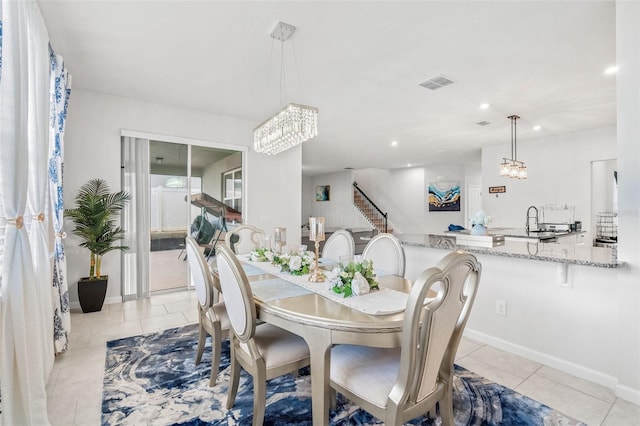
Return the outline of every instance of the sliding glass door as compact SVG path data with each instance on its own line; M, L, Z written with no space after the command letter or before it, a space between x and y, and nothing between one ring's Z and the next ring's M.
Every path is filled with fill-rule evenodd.
M181 289L185 288L189 285L187 266L184 250L184 240L189 231L188 224L190 212L188 200L190 177L190 151L191 147L187 144L183 144L151 140L149 153L150 174L150 239L149 276L151 292ZM192 185L198 182L191 179Z
M123 136L121 149L122 159L122 188L131 195L131 200L124 208L122 214L122 226L125 231L124 245L129 247L122 254L122 296L124 301L149 297L149 274L148 270L149 258L149 234L150 230L149 221L149 139Z
M227 207L234 210L234 220L241 216L244 184L243 173L245 148L226 145L208 146L190 141L181 141L158 137L142 138L122 136L122 176L123 188L132 194L132 200L123 214L123 225L129 250L123 254L123 299L128 300L148 297L150 293L183 290L191 287L184 248L185 236L192 235L198 241L204 254L211 259L215 253L215 246L223 242L226 229L224 217Z

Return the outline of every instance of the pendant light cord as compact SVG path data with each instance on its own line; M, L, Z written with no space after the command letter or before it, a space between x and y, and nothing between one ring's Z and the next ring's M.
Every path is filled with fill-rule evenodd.
M286 73L284 55L284 45L286 40L279 40L281 44L280 61L280 72L278 89L279 91L279 105L277 105L276 109L283 106L288 99L286 83ZM296 75L300 97L302 93L302 89L299 68L295 46L292 38L290 41L292 47L292 51L294 62ZM268 71L267 80L267 84L269 85L271 74L271 69L273 61L274 49L274 44L276 39L272 37L271 50L270 50Z
M513 118L513 130L514 150L514 160L517 161L517 120L515 116Z
M279 84L280 94L279 102L281 107L283 104L283 94L285 99L287 98L286 93L286 80L285 76L284 57L284 41L281 41L281 50L280 73L280 80Z
M511 159L513 163L515 160L515 156L514 151L515 153L514 144L514 120L512 115L511 120Z

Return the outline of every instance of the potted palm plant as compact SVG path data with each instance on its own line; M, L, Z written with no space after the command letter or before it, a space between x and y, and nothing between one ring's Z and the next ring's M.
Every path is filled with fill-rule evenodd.
M102 257L107 253L114 250L126 251L128 247L115 244L123 239L124 233L121 227L116 225L116 219L119 213L130 199L130 195L123 191L111 193L109 187L103 179L92 179L81 187L75 199L75 208L65 210L65 215L73 221L76 227L71 232L81 238L79 246L87 248L90 252L90 263L89 276L81 278L78 282L78 291L79 301L83 312L95 312L101 310L105 299L108 281L108 275L101 275L101 269Z

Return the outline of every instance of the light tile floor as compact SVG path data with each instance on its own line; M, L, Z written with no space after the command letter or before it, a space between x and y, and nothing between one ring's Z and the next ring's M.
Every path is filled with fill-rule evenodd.
M105 341L197 322L196 298L193 290L155 296L148 300L126 302L119 304L106 305L101 312L87 314L73 312L71 316L72 327L69 351L56 359L47 387L49 416L52 425L99 425L101 417L102 384L105 358ZM465 338L461 343L456 359L456 363L491 380L511 388L590 425L618 426L631 425L640 425L640 407L616 398L612 390L529 360Z

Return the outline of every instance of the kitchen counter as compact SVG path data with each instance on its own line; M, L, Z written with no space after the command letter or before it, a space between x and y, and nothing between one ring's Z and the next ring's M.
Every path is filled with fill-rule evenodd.
M514 241L537 242L543 242L545 241L570 237L574 237L576 242L579 242L579 239L583 237L586 232L584 231L531 231L527 232L524 228L487 228L487 235L501 235L505 237L505 241L516 240ZM462 231L445 231L443 235L452 236L463 234L469 234L471 230L464 230Z
M617 250L606 247L594 247L580 243L576 244L570 239L565 238L550 240L531 239L527 237L520 238L512 235L513 239L505 240L504 245L497 247L481 247L456 244L456 235L414 234L395 234L404 246L433 248L451 250L464 250L474 253L516 258L520 258L551 262L573 264L605 268L619 268L625 263L617 260ZM572 233L574 237L579 237L580 233Z

